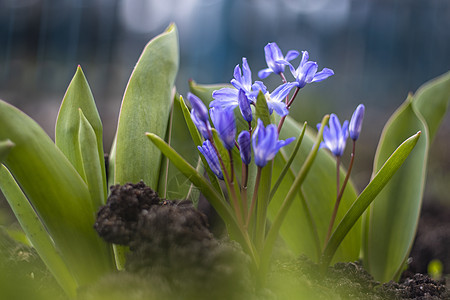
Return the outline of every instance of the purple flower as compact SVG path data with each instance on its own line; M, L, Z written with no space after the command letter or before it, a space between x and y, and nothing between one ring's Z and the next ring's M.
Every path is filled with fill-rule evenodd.
M258 76L262 79L268 77L272 73L279 74L283 72L285 68L285 64L277 62L281 60L286 61L290 61L298 57L299 51L290 50L284 58L280 49L276 43L268 43L264 48L266 62L269 67L258 72Z
M208 122L209 117L208 116L208 111L206 107L203 103L198 97L193 94L189 92L187 95L187 97L189 101L191 104L193 111L194 109L198 119L204 122Z
M223 88L219 90L214 91L212 95L214 99L210 104L210 107L219 107L225 109L234 109L238 104L238 96L239 90L243 90L251 103L256 101L254 94L252 91L252 78L251 71L247 62L245 56L242 60L242 71L238 63L234 70L234 79L231 80L231 84L235 87L233 88Z
M215 128L218 132L221 139L224 145L227 150L231 150L235 145L236 127L234 114L232 110L227 109L211 108L210 113L211 119Z
M250 68L247 62L247 61L246 57L242 58L242 72L241 69L238 64L234 70L234 79L231 80L231 84L237 89L241 89L248 93L252 90L252 76Z
M295 85L299 88L303 88L307 84L313 82L318 82L323 80L334 74L333 70L326 68L317 73L318 67L317 63L312 61L308 61L309 55L307 51L302 51L302 59L298 68L296 70L289 62L285 60L281 60L278 62L289 65L292 74L296 80Z
M254 155L255 160L255 164L260 167L264 167L269 161L273 159L278 152L280 148L287 145L292 142L296 138L292 137L285 140L278 140L278 133L277 128L274 124L270 124L265 128L262 121L258 118L258 124L253 134L252 139L252 144Z
M196 113L195 109L192 109L190 115L193 122L199 131L205 139L209 139L210 137L211 128L209 122L209 121L204 122L198 118L198 114Z
M243 131L239 134L238 139L238 143L240 147L240 155L242 160L244 164L248 165L251 161L251 152L250 133L247 131Z
M340 122L338 118L335 114L331 114L329 121L329 127L325 126L323 133L323 141L320 146L320 148L326 148L330 150L337 158L343 155L345 148L347 139L349 134L348 129L348 122L349 121L345 120L341 128ZM317 124L317 129L320 130L320 124Z
M361 131L363 119L364 118L365 106L361 103L356 109L353 114L349 124L349 133L352 140L356 141L359 137L359 135Z
M244 90L240 89L238 93L238 102L241 113L243 117L247 122L251 122L252 120L252 112L249 99L248 98L246 95Z
M197 148L205 158L209 166L212 171L219 179L223 180L224 178L221 169L217 154L216 153L214 148L209 140L207 140L203 142L202 146L198 146Z
M268 92L266 86L260 81L256 81L253 87L255 91L255 96L261 90L265 96L269 110L271 115L274 111L282 117L288 114L289 112L287 108L284 100L291 90L295 85L294 83L287 83L283 84L278 87L271 93Z

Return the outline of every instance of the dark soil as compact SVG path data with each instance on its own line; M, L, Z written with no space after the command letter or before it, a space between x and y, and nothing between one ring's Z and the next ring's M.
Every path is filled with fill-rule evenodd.
M249 269L249 259L242 252L238 245L227 240L219 240L211 233L205 215L197 210L187 201L171 201L159 198L155 192L141 182L137 184L118 185L111 188L111 194L106 205L99 210L95 227L100 236L112 243L129 246L130 250L127 257L126 271L107 276L95 286L82 292L81 298L86 300L103 298L120 299L122 295L128 299L378 299L450 299L450 295L445 286L445 281L434 281L427 276L416 272L426 273L426 266L431 259L440 259L448 272L448 226L441 226L442 220L432 225L442 211L424 210L409 269L399 283L392 282L381 284L373 279L358 263L339 263L329 269L325 277L316 271L319 267L305 258L282 260L275 263L268 279L268 288L256 295ZM439 232L444 232L444 237L436 232L436 226L440 226Z
M99 292L103 297L105 292L117 295L127 290L130 285L145 283L138 298L129 297L126 299L236 299L237 295L243 296L249 292L249 259L235 243L217 240L209 230L206 217L196 209L187 201L171 201L159 198L154 191L141 182L137 184L118 185L111 187L111 194L105 206L101 207L94 227L102 238L111 243L129 246L130 250L127 256L125 271L111 276L93 289L86 291L82 299L98 299Z

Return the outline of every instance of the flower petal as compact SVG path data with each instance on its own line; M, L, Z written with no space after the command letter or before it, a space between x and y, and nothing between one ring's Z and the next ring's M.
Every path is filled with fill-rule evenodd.
M264 79L268 77L272 72L272 69L268 68L261 70L258 72L258 76L260 79Z
M298 57L299 56L299 52L294 50L290 50L286 55L284 59L284 60L289 61L290 61Z
M312 78L311 82L319 82L329 77L330 76L334 75L334 71L330 69L326 68L323 69L323 70L315 74L313 80Z

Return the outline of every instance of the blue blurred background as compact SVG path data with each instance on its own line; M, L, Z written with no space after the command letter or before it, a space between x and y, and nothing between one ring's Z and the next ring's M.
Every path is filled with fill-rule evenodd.
M277 42L284 53L292 49L309 51L311 60L319 62L319 69L326 67L335 70L335 75L323 82L310 85L303 90L291 115L299 121L307 120L312 124L317 123L325 113L335 112L343 119L348 119L357 104L364 103L367 107L360 153L364 153L353 177L360 186L364 186L370 175L373 154L383 125L392 112L403 102L409 92L414 92L422 83L450 70L450 1L434 0L210 0L0 0L0 98L17 106L39 122L51 137L59 104L78 64L82 66L90 84L105 126L105 149L109 149L114 134L121 98L129 76L144 46L151 38L164 30L170 22L176 22L179 30L181 58L177 86L180 93L185 94L187 90L187 81L191 78L200 83L228 82L232 77L234 65L240 63L243 56L247 57L255 80L257 71L265 67L263 47L269 42ZM431 154L430 170L444 185L436 184L440 190L449 179L450 160L447 156L450 122L447 116ZM267 84L272 90L280 81L272 75Z

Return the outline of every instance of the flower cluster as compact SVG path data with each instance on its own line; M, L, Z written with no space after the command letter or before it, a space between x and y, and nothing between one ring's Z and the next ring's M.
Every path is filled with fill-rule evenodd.
M291 50L284 56L276 43L269 43L264 48L267 67L257 73L260 79L264 79L272 73L279 75L282 83L270 92L262 81L253 81L250 67L246 58L242 58L242 65L235 65L231 87L225 87L212 92L213 101L210 102L209 111L203 103L196 95L190 93L186 96L191 105L191 119L205 140L197 147L215 178L225 181L229 198L225 202L232 207L238 225L250 241L249 252L265 243L271 244L271 232L266 233L266 216L270 197L274 194L284 175L280 175L272 190L271 177L266 177L272 171L263 173L263 169L272 168L274 159L280 149L293 141L294 137L279 141L279 134L292 105L300 90L310 83L319 82L334 74L333 70L325 68L318 72L318 63L309 60L308 51L302 51L300 63L296 69L290 62L300 56L300 51ZM350 121L345 120L342 126L336 114L331 114L328 126L326 123L328 116L317 127L322 136L318 135L318 141L312 153L320 148L328 148L337 159L337 192L336 203L330 223L326 243L330 236L341 197L353 164L355 145L353 149L351 163L344 183L341 188L339 181L340 159L344 152L349 135L355 144L360 134L364 112L364 106L359 104ZM252 182L254 188L251 201L247 203L247 186L249 175L249 165L253 162L257 171ZM234 110L238 106L240 114L248 127L242 130L237 137L237 128ZM237 147L243 166L236 172L232 153ZM287 196L278 217L283 219L293 197ZM297 179L287 195L294 195L302 182ZM284 73L287 65L292 75L293 80L289 82ZM278 127L275 123L276 117L266 117L274 112L279 116ZM236 175L239 171L242 176L237 188L235 184L237 180ZM274 221L274 232L278 231L280 222ZM312 164L314 154L304 164ZM255 113L266 118L254 118ZM263 257L263 264L267 263L268 257ZM217 132L220 141L215 138ZM290 161L284 168L289 168ZM319 148L319 140L323 139ZM227 151L229 157L224 157ZM300 174L298 178L305 178Z
M281 76L283 83L270 93L262 81L253 81L250 67L246 58L242 58L242 69L239 64L234 68L233 78L230 82L233 87L227 87L214 91L212 95L214 100L210 104L209 114L214 127L217 131L225 148L230 151L236 146L240 149L241 157L244 164L248 165L251 160L251 147L255 156L255 162L257 166L264 167L276 154L280 148L290 143L293 138L282 141L278 141L279 128L272 124L265 126L261 120L257 120L257 128L252 132L253 111L251 107L256 105L257 97L260 92L264 95L270 115L274 111L283 118L287 116L291 105L298 91L308 83L321 81L334 74L331 69L325 68L317 73L318 66L316 62L308 61L309 56L307 51L303 51L299 67L295 70L290 62L299 56L299 51L290 50L285 57L276 43L268 43L264 49L268 68L259 71L258 76L263 79L274 73ZM214 147L212 139L211 126L208 120L208 111L199 98L189 92L188 99L192 106L191 115L192 120L206 141L199 149L204 156L214 173L222 180L223 175L220 169L220 160L218 152L211 151ZM236 123L233 111L238 106L243 119L249 124L249 130L240 133L236 142ZM289 67L294 78L293 82L287 82L284 72L285 66ZM288 96L295 86L297 90L288 102Z

